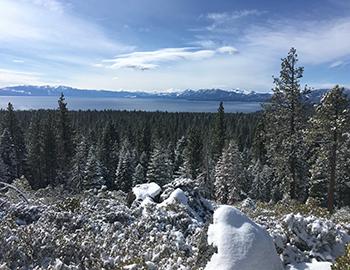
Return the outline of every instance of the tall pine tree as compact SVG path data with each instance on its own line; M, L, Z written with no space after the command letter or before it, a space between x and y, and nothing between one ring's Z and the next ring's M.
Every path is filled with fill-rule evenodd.
M64 96L62 92L58 102L58 115L57 122L58 142L57 140L58 146L58 151L57 155L59 170L59 179L61 183L67 182L68 174L71 168L71 161L74 154L74 150L75 148L73 139L74 133L68 111L67 105Z
M223 102L220 102L218 110L215 119L213 133L213 148L212 150L213 156L214 161L218 160L222 153L222 151L225 145L225 135L226 131L225 118Z
M287 57L282 60L281 69L279 78L274 79L275 88L273 90L273 95L270 103L265 106L265 120L267 150L268 162L275 171L276 181L282 183L281 186L285 195L289 195L290 199L297 199L304 200L306 192L307 166L305 158L305 148L302 131L305 127L306 122L303 102L305 91L301 91L300 80L303 76L303 67L297 67L298 60L296 51L293 47L289 52Z

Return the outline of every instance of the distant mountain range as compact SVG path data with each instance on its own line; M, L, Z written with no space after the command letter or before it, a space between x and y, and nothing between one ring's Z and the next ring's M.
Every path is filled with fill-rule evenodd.
M0 88L0 96L59 96L62 92L67 97L79 97L102 98L136 98L179 99L205 101L229 101L252 102L265 102L269 100L271 96L271 93L264 93L250 92L242 90L203 89L195 90L189 90L174 92L150 92L138 91L134 92L130 91L93 90L80 89L64 86L42 86L22 85L20 86L15 86ZM317 103L321 98L329 89L315 89L308 96L310 101L313 103ZM346 89L346 92L350 99L350 89Z

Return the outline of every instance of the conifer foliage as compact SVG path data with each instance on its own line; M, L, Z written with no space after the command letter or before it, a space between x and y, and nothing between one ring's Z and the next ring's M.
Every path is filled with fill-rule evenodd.
M341 176L346 177L343 173L347 170L341 165L345 165L347 162L348 151L350 151L344 143L346 140L346 133L349 129L349 102L343 92L344 89L336 85L331 91L324 96L321 102L316 108L316 113L310 120L311 124L310 133L317 147L315 154L317 156L316 161L312 169L311 184L310 192L313 197L324 198L327 192L327 207L332 212L334 205L334 197L337 187L341 193ZM342 157L344 162L340 162ZM346 185L343 186L346 190Z
M241 199L242 192L242 186L245 181L244 171L241 154L236 143L231 141L228 146L223 152L215 168L215 180L214 187L215 197L217 201L223 204L233 204Z
M300 80L303 76L303 67L297 67L298 57L295 49L293 47L289 52L286 58L282 59L281 69L279 78L274 79L275 89L274 87L271 103L265 106L265 122L267 151L268 161L275 171L276 177L281 183L280 187L283 193L293 199L305 199L306 179L308 168L304 159L306 147L305 146L302 132L305 127L306 119L306 114L304 108L303 101L307 92L302 90L300 84Z

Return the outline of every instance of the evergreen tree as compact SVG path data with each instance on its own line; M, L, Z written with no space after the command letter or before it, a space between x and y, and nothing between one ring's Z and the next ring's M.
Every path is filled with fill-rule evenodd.
M68 112L67 105L64 96L62 92L58 102L58 115L57 122L58 142L57 140L58 146L58 151L57 155L58 164L60 172L60 181L63 182L67 181L67 175L71 167L71 160L74 155L74 148L75 148L73 140L74 134L70 118Z
M7 129L12 139L15 150L16 164L17 162L16 171L16 177L19 177L26 173L26 158L27 153L25 144L24 135L14 111L13 104L9 103L5 114L3 120L3 124L2 122L3 129Z
M102 166L96 155L96 150L95 146L91 146L89 150L84 175L83 187L86 189L96 188L99 189L104 185L105 185L105 180L103 176L103 173Z
M312 196L320 196L327 188L327 206L329 211L333 211L336 186L340 181L339 177L342 173L338 170L342 168L339 157L339 152L343 145L345 140L345 134L348 130L349 118L349 102L344 93L344 89L336 85L330 92L326 93L321 102L317 107L315 115L310 119L311 127L309 131L309 135L319 146L316 152L317 158L316 162L313 166L311 188L310 192ZM327 182L327 187L324 186Z
M1 156L0 159L0 180L1 182L10 183L12 180L11 174L9 170L9 168L4 162Z
M135 171L132 177L132 186L136 186L136 185L145 183L146 182L145 173L145 169L141 163L138 163L138 164L135 169Z
M213 148L212 150L213 156L214 161L218 160L222 153L225 143L225 132L226 134L225 118L223 102L220 102L220 103L216 116L214 124L213 137Z
M192 128L189 133L187 144L185 151L184 163L183 166L181 170L183 176L185 171L186 176L192 178L192 179L196 179L200 172L203 166L203 158L202 153L203 145L202 138L200 132L196 129Z
M243 167L241 154L239 151L237 144L231 141L228 146L223 152L215 168L215 180L214 187L215 197L218 202L224 204L232 204L241 199L242 188L242 184L245 180L244 169Z
M132 176L133 178L134 169L135 157L132 150L131 151L131 146L128 140L124 140L120 153L119 158L119 160L116 172L115 185L116 189L121 190L125 192L129 192L131 190L133 181Z
M1 161L0 165L2 168L0 169L1 173L0 178L1 176L1 181L7 182L11 183L17 176L17 169L18 163L17 163L15 146L14 146L12 138L8 129L6 128L3 132L0 138L0 157Z
M99 159L104 167L105 169L105 173L104 177L106 180L107 188L111 188L113 185L115 175L115 171L118 163L119 136L114 126L110 120L106 125L103 131L101 140L99 148Z
M341 207L344 206L350 206L350 195L349 197L350 191L350 133L346 133L344 142L341 145L338 156L339 157L338 168L338 175L335 192L336 190L336 196L337 205Z
M261 161L257 160L255 164L250 168L251 174L253 176L251 188L249 194L250 197L256 200L266 201L266 202L271 200L272 198L271 193L273 178L273 170L267 164L263 165Z
M43 146L42 129L40 119L37 113L32 119L29 130L28 143L28 165L30 169L30 173L29 180L33 188L44 188L47 184L44 178L43 171Z
M293 47L289 52L287 57L282 60L280 77L274 79L275 87L273 90L273 95L270 103L265 106L265 118L268 162L275 171L275 175L282 184L283 192L292 199L305 199L305 192L308 167L305 158L305 148L302 131L305 127L305 114L303 104L304 95L307 91L302 91L300 85L300 80L303 75L303 67L297 67L298 60L296 51Z
M172 164L169 155L169 151L163 147L162 146L159 142L156 142L154 149L153 149L147 173L147 182L154 182L161 186L162 186L168 183L172 180Z
M264 164L266 163L267 154L266 143L267 145L266 138L265 119L264 115L257 125L254 134L254 138L252 147L253 149L253 157L261 163Z
M71 186L73 189L78 191L84 186L86 178L86 169L88 162L89 148L86 142L86 138L81 138L80 142L77 146L77 148L74 157L72 161L71 180ZM89 168L89 170L91 169L95 170L97 168ZM91 160L89 165L93 165ZM90 154L93 155L93 153Z
M186 147L186 138L183 136L177 141L174 153L174 160L173 169L175 178L181 175L180 170L184 163L184 154Z
M49 114L44 125L42 137L43 141L43 176L45 180L45 187L47 184L56 185L58 184L57 174L58 176L57 146L56 131L54 124L52 114Z

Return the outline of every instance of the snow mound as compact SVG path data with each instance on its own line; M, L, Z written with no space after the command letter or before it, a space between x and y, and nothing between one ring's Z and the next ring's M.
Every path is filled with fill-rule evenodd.
M132 190L135 196L136 196L136 200L143 200L147 198L151 198L153 199L161 193L161 187L157 184L153 182L150 183L135 185Z
M282 265L278 256L273 242L267 231L252 221L246 216L238 210L229 206L220 206L214 213L213 222L208 229L208 243L216 246L218 252L214 254L204 270L250 270L254 269L265 270L282 270Z
M161 205L166 205L174 203L179 203L185 205L189 204L188 203L188 199L183 190L179 188L178 188L172 192L168 198L161 203Z
M329 262L322 262L314 261L310 263L301 263L288 266L287 266L286 270L331 270L331 263Z

